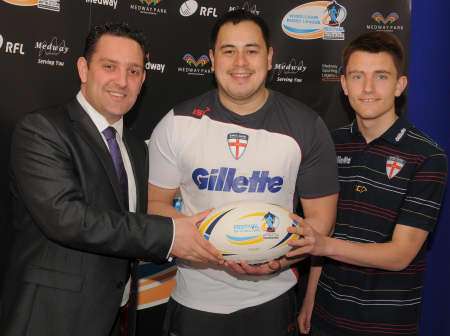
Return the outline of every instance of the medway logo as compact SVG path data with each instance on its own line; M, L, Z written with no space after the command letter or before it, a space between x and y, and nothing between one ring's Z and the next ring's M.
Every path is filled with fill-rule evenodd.
M160 7L160 4L162 0L134 0L134 2L138 2L140 4L130 4L130 9L138 12L142 14L153 15L158 15L162 14L163 15L167 14L167 9L165 8Z
M209 60L208 56L204 55L201 55L197 60L190 54L188 53L183 56L183 60L189 65L192 66L197 67L201 66L202 67L206 66L209 62Z
M399 19L399 15L396 13L394 12L390 13L385 19L384 17L381 13L377 12L376 12L372 14L372 19L377 23L386 25L388 24L392 24Z
M245 176L236 176L236 168L220 167L222 168L214 168L209 171L204 168L197 168L192 173L192 178L194 182L200 190L216 191L223 192L231 192L241 193L245 192L254 193L263 193L267 190L272 193L277 193L282 189L283 183L283 177L279 176L271 177L269 175L269 171L254 170L249 177Z
M389 13L385 18L382 13L378 12L374 12L370 18L377 24L367 24L366 27L368 30L392 32L404 30L403 25L396 24L397 21L399 21L400 17L398 13L394 12Z
M178 72L183 72L189 74L187 75L192 75L203 76L207 74L211 74L210 60L206 54L201 55L197 60L191 53L187 53L181 58L187 66L183 67L178 67Z
M388 179L391 179L397 175L405 165L406 161L398 157L391 156L387 158L386 165L386 172Z
M69 46L68 48L66 44L66 41L63 39L59 41L57 37L55 35L48 43L46 40L42 41L36 41L35 48L39 50L38 55L38 57L47 56L57 56L63 54L67 54L69 50Z
M86 0L86 3L95 4L103 6L108 6L114 8L112 9L116 9L117 8L118 0Z
M243 156L247 147L249 136L245 134L237 133L229 133L227 136L227 141L230 152L234 159L238 160L239 159Z

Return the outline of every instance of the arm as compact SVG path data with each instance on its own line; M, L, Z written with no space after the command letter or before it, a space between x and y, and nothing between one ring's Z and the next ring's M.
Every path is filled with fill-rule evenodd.
M147 210L149 214L154 214L158 215L169 216L175 218L185 217L186 216L179 212L174 208L172 203L174 198L179 190L180 189L167 189L161 188L149 183L148 186L148 208Z
M394 271L402 270L408 266L420 250L428 235L428 231L400 224L396 224L391 241L384 243L357 243L324 236L316 231L307 223L303 222L300 227L294 229L297 233L304 236L304 238L291 243L299 248L289 253L293 255L308 253L318 256L326 256L335 260L363 267L370 267Z
M321 258L312 257L311 265L306 292L303 301L301 309L299 315L297 319L299 327L300 332L303 334L308 334L310 330L311 323L311 319L314 305L317 287L322 269Z
M169 218L127 212L119 210L116 198L111 190L110 182L96 154L102 148L77 137L72 131L70 121L63 119L66 111L62 109L52 113L58 113L63 117L57 118L37 113L30 114L17 125L12 139L11 156L11 185L17 207L23 207L23 216L30 216L33 222L46 238L63 246L83 251L125 258L134 258L164 260L169 250L173 234L172 224ZM22 220L23 225L30 225L30 220ZM141 153L145 153L143 145Z

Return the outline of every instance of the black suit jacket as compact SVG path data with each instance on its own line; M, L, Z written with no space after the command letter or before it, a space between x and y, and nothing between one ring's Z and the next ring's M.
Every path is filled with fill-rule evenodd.
M4 336L20 335L65 336L73 335L92 336L109 335L119 308L125 285L130 274L130 263L137 258L162 262L168 253L172 241L173 229L171 219L162 217L146 215L147 199L148 156L145 144L134 137L124 128L124 139L133 169L137 192L137 212L133 214L124 209L119 184L109 152L100 134L92 121L75 99L66 105L35 112L26 116L16 127L12 142L10 167L14 217L13 221L14 239L8 271L5 275L0 333Z

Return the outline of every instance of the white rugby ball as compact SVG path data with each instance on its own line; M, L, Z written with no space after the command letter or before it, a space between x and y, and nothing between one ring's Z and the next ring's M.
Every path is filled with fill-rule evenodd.
M290 225L295 227L297 223L289 217L289 211L279 206L262 202L243 201L228 204L222 207L213 210L202 222L199 227L199 230L206 240L210 241L223 255L226 260L245 261L251 264L261 263L275 259L287 253L291 248L287 242L298 239L298 235L287 232L287 229Z

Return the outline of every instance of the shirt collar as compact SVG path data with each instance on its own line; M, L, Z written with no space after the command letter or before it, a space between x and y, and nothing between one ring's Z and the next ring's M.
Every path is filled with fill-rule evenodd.
M397 144L402 140L408 129L412 127L411 123L403 117L399 117L389 129L382 135L377 139L383 139L393 144ZM350 127L350 131L352 135L358 135L362 136L360 133L357 123L355 118L352 123Z
M91 119L100 133L110 126L114 127L121 138L123 134L123 118L121 118L116 122L112 124L109 124L105 117L92 107L92 105L88 102L80 90L76 97L77 100L82 107Z

